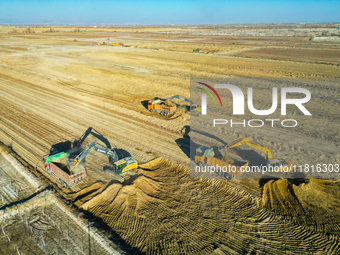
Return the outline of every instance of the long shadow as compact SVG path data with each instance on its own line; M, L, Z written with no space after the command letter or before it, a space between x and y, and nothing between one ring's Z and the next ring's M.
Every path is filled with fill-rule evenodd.
M181 130L183 134L183 137L187 137L190 138L190 126L188 125L184 125L186 126L183 126L182 130Z
M50 149L50 154L55 153L62 152L66 152L72 149L72 145L71 141L64 141L66 142L62 142L52 145Z
M115 149L116 153L117 151L118 157L119 159L127 157L131 157L131 154L127 151L123 149Z
M96 138L104 143L106 147L110 149L111 147L111 145L107 138L106 138L101 134L97 131L91 127L89 127L85 132L79 139L74 141L73 144L73 148L78 147L85 141L87 137L91 134Z
M176 139L175 141L178 146L185 154L189 159L191 155L190 152L191 152L190 147L190 140L187 138L178 138L180 139Z
M191 129L189 125L185 125L182 129L183 137L175 140L176 143L186 155L189 158L194 159L196 153L196 149L202 146L203 145L193 142L194 141L190 139L190 134L191 132L195 132L201 134L215 139L221 142L222 144L226 145L228 144L221 139L213 135L211 135L207 133L193 129Z
M197 133L205 136L208 137L212 138L222 143L224 146L228 144L225 141L218 137L214 135L207 133L206 132L194 129L191 129L192 132L196 132Z
M249 166L259 166L265 162L266 160L266 158L262 155L256 151L248 149L249 150L245 149L233 148L240 157L244 160L248 160L249 162Z
M194 159L196 151L196 149L203 145L201 145L194 142L187 137L183 137L175 140L176 143L182 151L188 158L193 159Z

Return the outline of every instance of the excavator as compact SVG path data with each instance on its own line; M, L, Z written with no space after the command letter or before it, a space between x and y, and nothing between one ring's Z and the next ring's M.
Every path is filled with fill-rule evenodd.
M191 100L183 96L179 95L176 95L171 97L165 100L167 101L171 101L175 99L177 99L188 102L190 105L188 109L189 112L193 112L194 111L199 113L201 111L201 107L196 104Z
M124 181L124 179L118 175L128 172L134 174L129 170L137 169L138 165L137 161L131 157L127 157L119 159L118 155L114 149L110 149L102 145L95 142L93 142L73 159L68 159L67 166L70 171L75 172L79 172L85 169L85 158L91 151L95 151L106 155L109 157L109 161L111 165L112 170L112 174L120 181Z
M201 110L199 106L193 103L193 101L183 96L177 95L176 95L166 99L161 99L157 98L153 100L149 100L148 103L148 110L151 112L156 112L162 115L167 116L174 114L178 109L177 110L177 105L172 102L172 100L178 99L189 103L191 105L189 106L183 106L186 110L186 112L190 112L199 114Z
M83 181L86 177L86 164L85 159L88 154L92 151L98 152L108 156L109 158L110 167L107 171L107 173L119 181L124 183L124 178L119 175L123 173L134 174L136 173L132 170L137 168L138 164L136 160L130 157L119 157L116 150L112 149L109 141L97 131L90 127L86 131L81 138L73 142L73 147L70 141L58 143L52 146L49 154L43 156L43 161L45 169L47 172L57 178L61 184L67 187L71 187ZM101 141L105 146L96 142L93 142L77 155L73 154L79 150L79 148L85 140L90 134Z
M281 172L286 166L285 170L291 171L293 168L292 164L289 160L285 159L274 159L271 150L267 147L255 142L252 138L248 137L245 138L241 139L240 139L228 144L227 144L226 148L229 149L237 147L242 145L245 144L262 152L266 154L266 160L265 164L267 167L267 169L278 169L278 172Z

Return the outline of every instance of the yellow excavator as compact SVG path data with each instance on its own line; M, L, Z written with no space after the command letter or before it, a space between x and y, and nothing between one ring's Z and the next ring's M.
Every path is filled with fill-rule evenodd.
M294 168L292 164L289 160L285 159L274 159L271 151L269 148L262 145L258 143L254 142L252 138L246 137L247 138L240 139L228 144L227 144L226 148L229 149L237 147L242 145L245 144L262 152L266 154L266 162L265 164L268 170L270 169L274 169L279 172L284 171L290 171Z
M74 158L69 158L67 164L68 170L75 172L79 172L86 168L85 158L91 151L95 151L103 154L108 156L111 167L110 171L108 171L109 174L121 182L124 182L124 178L120 176L123 173L135 174L133 170L134 169L138 168L138 162L131 157L127 157L119 159L117 152L113 149L109 149L103 145L93 142L79 154Z

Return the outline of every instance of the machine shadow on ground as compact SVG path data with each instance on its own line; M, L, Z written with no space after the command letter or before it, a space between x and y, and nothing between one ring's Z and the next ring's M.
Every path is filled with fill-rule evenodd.
M68 154L69 159L75 158L87 149L88 149L91 142L95 142L100 145L107 150L111 150L113 148L107 138L91 127L90 126L78 140L70 141L66 141L60 142L51 146L50 150L50 154L64 152ZM131 156L130 152L120 148L116 148L113 150L117 153L118 159L126 158ZM107 157L107 165L103 166L103 171L111 171L112 166L110 157ZM85 157L83 160L83 165L85 165ZM86 139L91 135L91 139Z
M144 100L142 101L141 102L142 106L147 110L148 110L148 104L149 100Z

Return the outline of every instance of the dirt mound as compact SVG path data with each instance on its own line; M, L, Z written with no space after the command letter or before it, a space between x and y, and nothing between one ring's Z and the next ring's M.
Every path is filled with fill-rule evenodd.
M76 204L81 208L100 218L131 247L137 252L143 252L149 254L162 254L166 251L170 254L209 254L213 253L226 254L251 254L256 251L263 253L284 254L288 251L292 254L299 254L324 250L335 253L340 251L340 246L336 236L331 239L300 225L305 223L298 221L289 221L275 215L269 206L261 207L261 200L224 182L210 179L191 179L188 170L162 158L158 158L148 163L141 165L137 174L123 183L111 182L103 188L103 184L94 184L84 191L78 193L75 199ZM276 183L272 182L265 186L266 204L270 204L274 195L284 193L288 203L279 198L289 211L295 211L291 217L306 214L306 210L298 201L294 200L294 189L289 189L290 184L283 180ZM292 238L292 235L298 237L309 235L309 239ZM271 192L273 185L276 192Z
M340 183L334 181L315 179L309 179L307 183L303 183L297 186L297 185L290 183L286 180L281 179L279 180L272 180L265 184L263 191L263 207L299 225L305 226L316 232L325 233L335 235L339 235L340 231L340 204L339 200L340 190Z

